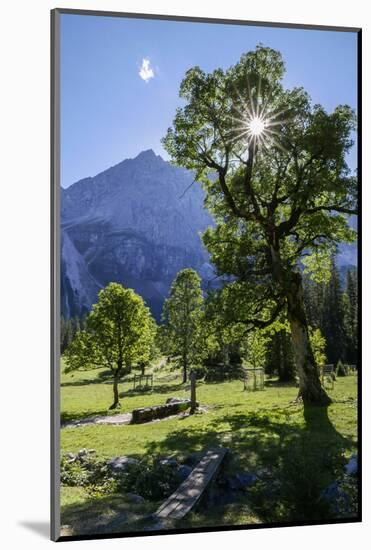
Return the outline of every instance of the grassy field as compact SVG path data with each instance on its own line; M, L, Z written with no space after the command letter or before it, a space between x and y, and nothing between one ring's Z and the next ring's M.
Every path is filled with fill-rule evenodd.
M334 390L329 391L334 402L327 408L307 407L293 402L298 392L296 386L279 386L275 380L267 380L265 391L244 392L241 381L212 384L198 383L197 400L207 408L207 412L189 417L166 419L152 424L112 426L101 425L62 429L61 444L62 452L76 452L82 448L94 448L98 457L131 456L135 458L152 455L184 457L196 451L219 445L227 447L231 450L226 466L228 475L238 471L256 472L262 470L267 471L267 479L259 482L236 502L220 507L216 506L206 514L200 509L182 521L180 527L287 521L307 521L325 518L328 511L321 508L318 501L321 491L342 472L346 461L356 449L357 419L357 377L353 375L336 380ZM62 491L62 522L72 526L76 533L88 528L115 530L132 530L139 518L157 508L157 503L134 505L117 495L92 500L83 489L64 487ZM61 409L63 421L106 413L112 399L112 384L102 378L102 372L62 375ZM128 412L137 407L164 403L169 396L189 396L189 389L180 384L180 374L169 371L155 374L155 385L152 392L133 393L131 381L124 381L120 388L122 395L120 412ZM83 515L85 527L76 523L76 518ZM102 522L102 528L97 525L97 517Z

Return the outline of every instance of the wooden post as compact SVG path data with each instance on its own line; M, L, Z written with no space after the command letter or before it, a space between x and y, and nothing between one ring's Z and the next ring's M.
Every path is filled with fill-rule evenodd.
M190 414L194 413L196 409L196 374L192 369L189 374L189 378L191 386L191 403Z

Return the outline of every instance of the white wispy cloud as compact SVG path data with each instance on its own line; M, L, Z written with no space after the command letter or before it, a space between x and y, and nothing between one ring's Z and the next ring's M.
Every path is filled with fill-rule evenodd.
M146 82L149 82L150 79L154 78L155 74L153 68L151 67L150 60L147 58L143 58L141 66L138 74L139 74L140 78Z

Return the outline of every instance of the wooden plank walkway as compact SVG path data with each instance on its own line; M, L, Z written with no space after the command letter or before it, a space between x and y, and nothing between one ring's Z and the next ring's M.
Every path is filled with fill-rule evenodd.
M200 499L205 490L209 484L216 475L228 450L224 448L209 449L187 478L178 488L159 508L155 514L159 518L181 519L191 510Z

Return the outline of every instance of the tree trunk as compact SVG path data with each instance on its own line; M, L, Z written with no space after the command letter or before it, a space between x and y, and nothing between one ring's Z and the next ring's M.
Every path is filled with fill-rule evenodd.
M302 398L305 404L313 404L326 406L330 404L331 400L324 389L321 384L318 370L314 358L310 343L307 321L304 307L302 278L299 273L292 273L289 290L287 295L288 317L290 324L295 358L299 379L299 391L298 398Z
M186 352L185 354L184 352L182 360L183 366L183 378L182 382L184 385L187 381L188 360L188 358Z
M121 371L117 370L114 375L113 386L114 400L112 404L109 408L110 410L115 409L120 407L119 397L118 386L120 376L120 372Z
M197 402L196 401L196 376L195 372L191 369L189 376L190 381L191 385L191 403L190 414L194 414L196 411Z

